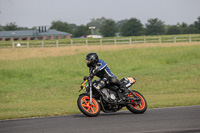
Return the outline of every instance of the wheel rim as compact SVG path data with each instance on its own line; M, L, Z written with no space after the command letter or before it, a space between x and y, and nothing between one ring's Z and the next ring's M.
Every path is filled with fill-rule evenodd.
M132 102L131 106L136 109L139 110L140 110L144 109L146 105L145 106L145 101L143 97L139 94L135 92L133 93L141 99L141 101L137 102L138 101L131 100L131 104ZM128 97L129 95L129 98L134 98L133 94L131 93L129 93Z
M90 97L89 96L85 96L83 97L82 97L81 101L81 105L85 111L86 111L91 114L94 114L98 112L99 108L98 103L96 102L97 101L92 98L92 104L90 104Z

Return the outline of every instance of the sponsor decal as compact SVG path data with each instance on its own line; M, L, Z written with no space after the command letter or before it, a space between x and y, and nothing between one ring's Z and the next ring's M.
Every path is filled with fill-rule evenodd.
M127 78L129 81L130 82L136 82L134 81L136 80L131 77Z

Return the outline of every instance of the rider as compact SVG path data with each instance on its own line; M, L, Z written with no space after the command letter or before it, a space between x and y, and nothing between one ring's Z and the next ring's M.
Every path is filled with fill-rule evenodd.
M97 89L101 89L105 87L107 83L108 80L108 84L114 85L118 86L119 89L123 91L124 91L124 87L122 86L120 82L114 74L112 73L107 65L108 64L101 59L99 59L97 53L89 53L88 55L87 53L86 59L88 62L87 61L87 66L88 66L90 71L92 71L92 72L95 76L99 77L101 81L99 83L97 87Z

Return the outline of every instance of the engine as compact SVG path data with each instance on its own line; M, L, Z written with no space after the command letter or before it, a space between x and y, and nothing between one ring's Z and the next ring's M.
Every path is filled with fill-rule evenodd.
M107 101L108 100L112 102L115 102L116 100L116 96L115 92L109 89L105 88L101 89L101 90L104 95Z

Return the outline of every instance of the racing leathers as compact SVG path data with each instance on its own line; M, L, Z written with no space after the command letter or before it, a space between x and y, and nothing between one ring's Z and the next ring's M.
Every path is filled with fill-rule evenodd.
M102 89L103 88L107 85L109 84L110 85L115 85L119 87L120 89L121 84L120 82L114 74L112 73L107 65L108 64L101 59L99 59L95 66L91 66L89 69L94 75L100 78L100 81L97 87L98 89Z

